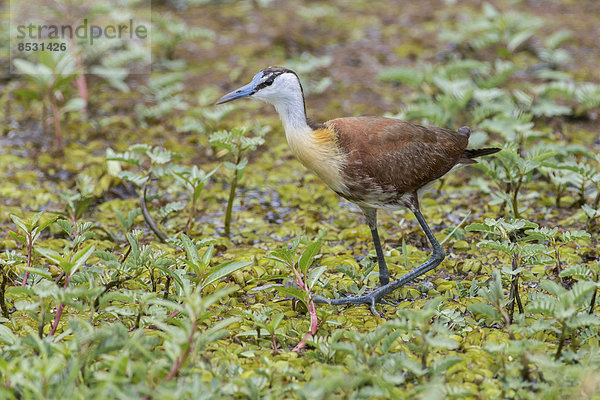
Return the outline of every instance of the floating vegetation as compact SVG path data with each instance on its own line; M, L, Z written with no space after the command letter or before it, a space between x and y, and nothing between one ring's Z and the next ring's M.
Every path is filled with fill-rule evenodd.
M598 47L588 39L597 29L598 2L570 2L569 31L560 6L538 2L500 1L479 6L453 0L430 4L356 1L275 2L269 1L170 0L153 2L152 60L145 59L134 43L113 47L79 45L62 54L48 52L11 59L16 74L0 79L0 226L0 398L302 398L460 398L594 398L600 390L600 308L599 301L600 173ZM484 142L504 150L445 178L420 200L448 255L440 267L388 296L373 316L367 307L337 307L316 303L318 296L333 298L365 294L377 285L377 265L368 226L355 220L360 210L340 199L292 158L275 113L254 104L213 106L220 92L266 65L283 65L299 71L317 121L349 115L382 114L453 129L470 125L472 148ZM394 279L421 263L429 249L416 221L406 212L379 213L384 255ZM142 6L120 7L117 18L143 13ZM10 43L0 43L0 64L9 65ZM152 65L152 74L130 74L131 65ZM109 19L115 12L104 2L93 11Z

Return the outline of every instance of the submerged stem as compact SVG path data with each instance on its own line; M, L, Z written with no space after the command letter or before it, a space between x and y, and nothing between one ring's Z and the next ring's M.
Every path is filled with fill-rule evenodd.
M519 191L523 181L523 175L521 175L518 180L516 186L513 190L512 203L513 213L515 218L520 218L520 214L518 208L518 197Z
M0 309L2 310L2 314L4 318L9 319L10 315L6 303L5 299L5 295L7 280L8 279L4 270L3 268L0 274L1 278L2 276L2 281L0 284Z
M293 267L292 268L296 276L296 282L300 288L306 292L307 296L307 304L308 310L311 320L310 332L306 333L303 338L291 351L297 352L307 346L305 341L316 334L318 327L318 319L316 311L316 307L314 302L312 298L311 290L305 282L300 272L297 268Z
M594 309L596 301L597 291L597 289L595 289L593 294L592 297L590 304L590 306L588 312L589 314L593 314Z
M566 325L563 321L561 328L561 333L559 341L559 344L556 352L554 358L557 359L561 356L565 341L566 337L565 338L566 329Z
M62 150L63 148L63 144L62 131L60 123L60 112L53 93L51 91L49 94L49 99L51 106L53 116L53 120L55 137L55 145L57 149Z
M33 239L31 233L28 233L27 236L27 266L29 269L31 266L32 259L32 255ZM28 278L29 271L25 271L23 279L21 286L26 286L26 285Z
M228 201L225 218L224 231L225 235L229 237L231 223L233 203L234 202L235 194L239 177L239 170L236 169L233 179L231 183Z
M186 231L188 234L189 235L193 220L194 220L196 208L196 197L192 195L192 199L191 208L187 223L186 224Z
M161 242L166 243L168 238L166 234L160 230L154 221L147 208L147 182L151 179L150 172L148 175L148 180L143 184L141 188L140 205L141 210L145 220L151 229L160 240Z
M197 327L197 319L195 319L192 325L192 328L187 340L188 345L185 351L176 361L170 371L168 375L165 379L167 381L175 377L178 373L183 364L188 357L192 350L193 341L195 332Z
M49 336L54 336L54 335L56 331L64 308L64 304L62 303L57 307L55 319L51 330L49 334ZM69 284L72 275L68 274L66 277L65 282L63 288L63 290L65 290Z

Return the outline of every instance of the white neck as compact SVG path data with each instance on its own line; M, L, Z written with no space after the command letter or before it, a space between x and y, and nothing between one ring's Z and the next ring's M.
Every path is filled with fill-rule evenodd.
M256 92L253 97L271 104L277 109L289 142L292 135L305 134L311 130L307 123L303 96L301 87L297 77L293 74L287 73L276 78L272 85Z
M304 101L301 93L297 93L297 95L279 102L274 102L274 106L280 117L287 137L289 142L290 135L292 135L310 132L311 130L307 123Z

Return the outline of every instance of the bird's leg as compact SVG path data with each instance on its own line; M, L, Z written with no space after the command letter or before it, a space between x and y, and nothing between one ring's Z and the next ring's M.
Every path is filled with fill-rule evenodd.
M371 228L371 231L376 252L379 269L379 275L380 285L383 286L388 284L390 280L389 279L389 274L386 262L384 257L379 238L379 237L376 225L375 227Z
M372 236L376 252L379 270L379 278L381 287L389 283L389 274L386 262L383 253L378 233L377 226L377 209L373 208L364 208L360 207L365 215L372 234Z
M348 298L336 299L328 299L321 297L314 298L315 302L335 305L354 304L365 304L369 305L371 310L374 314L379 315L375 309L375 303L380 302L383 297L408 283L439 265L445 257L445 253L433 234L422 215L419 209L415 207L413 212L422 229L426 235L432 246L433 250L432 254L426 261L416 268L398 279L376 289L372 292L366 295Z

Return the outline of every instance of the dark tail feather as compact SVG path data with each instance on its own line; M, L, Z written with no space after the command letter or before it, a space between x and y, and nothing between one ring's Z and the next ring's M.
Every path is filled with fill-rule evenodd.
M470 159L493 154L498 152L502 150L503 149L497 148L484 148L480 149L468 149L463 152L463 156Z
M461 163L468 164L476 163L477 161L473 158L490 155L498 152L503 149L497 148L483 148L481 149L468 149L464 151L459 162Z

